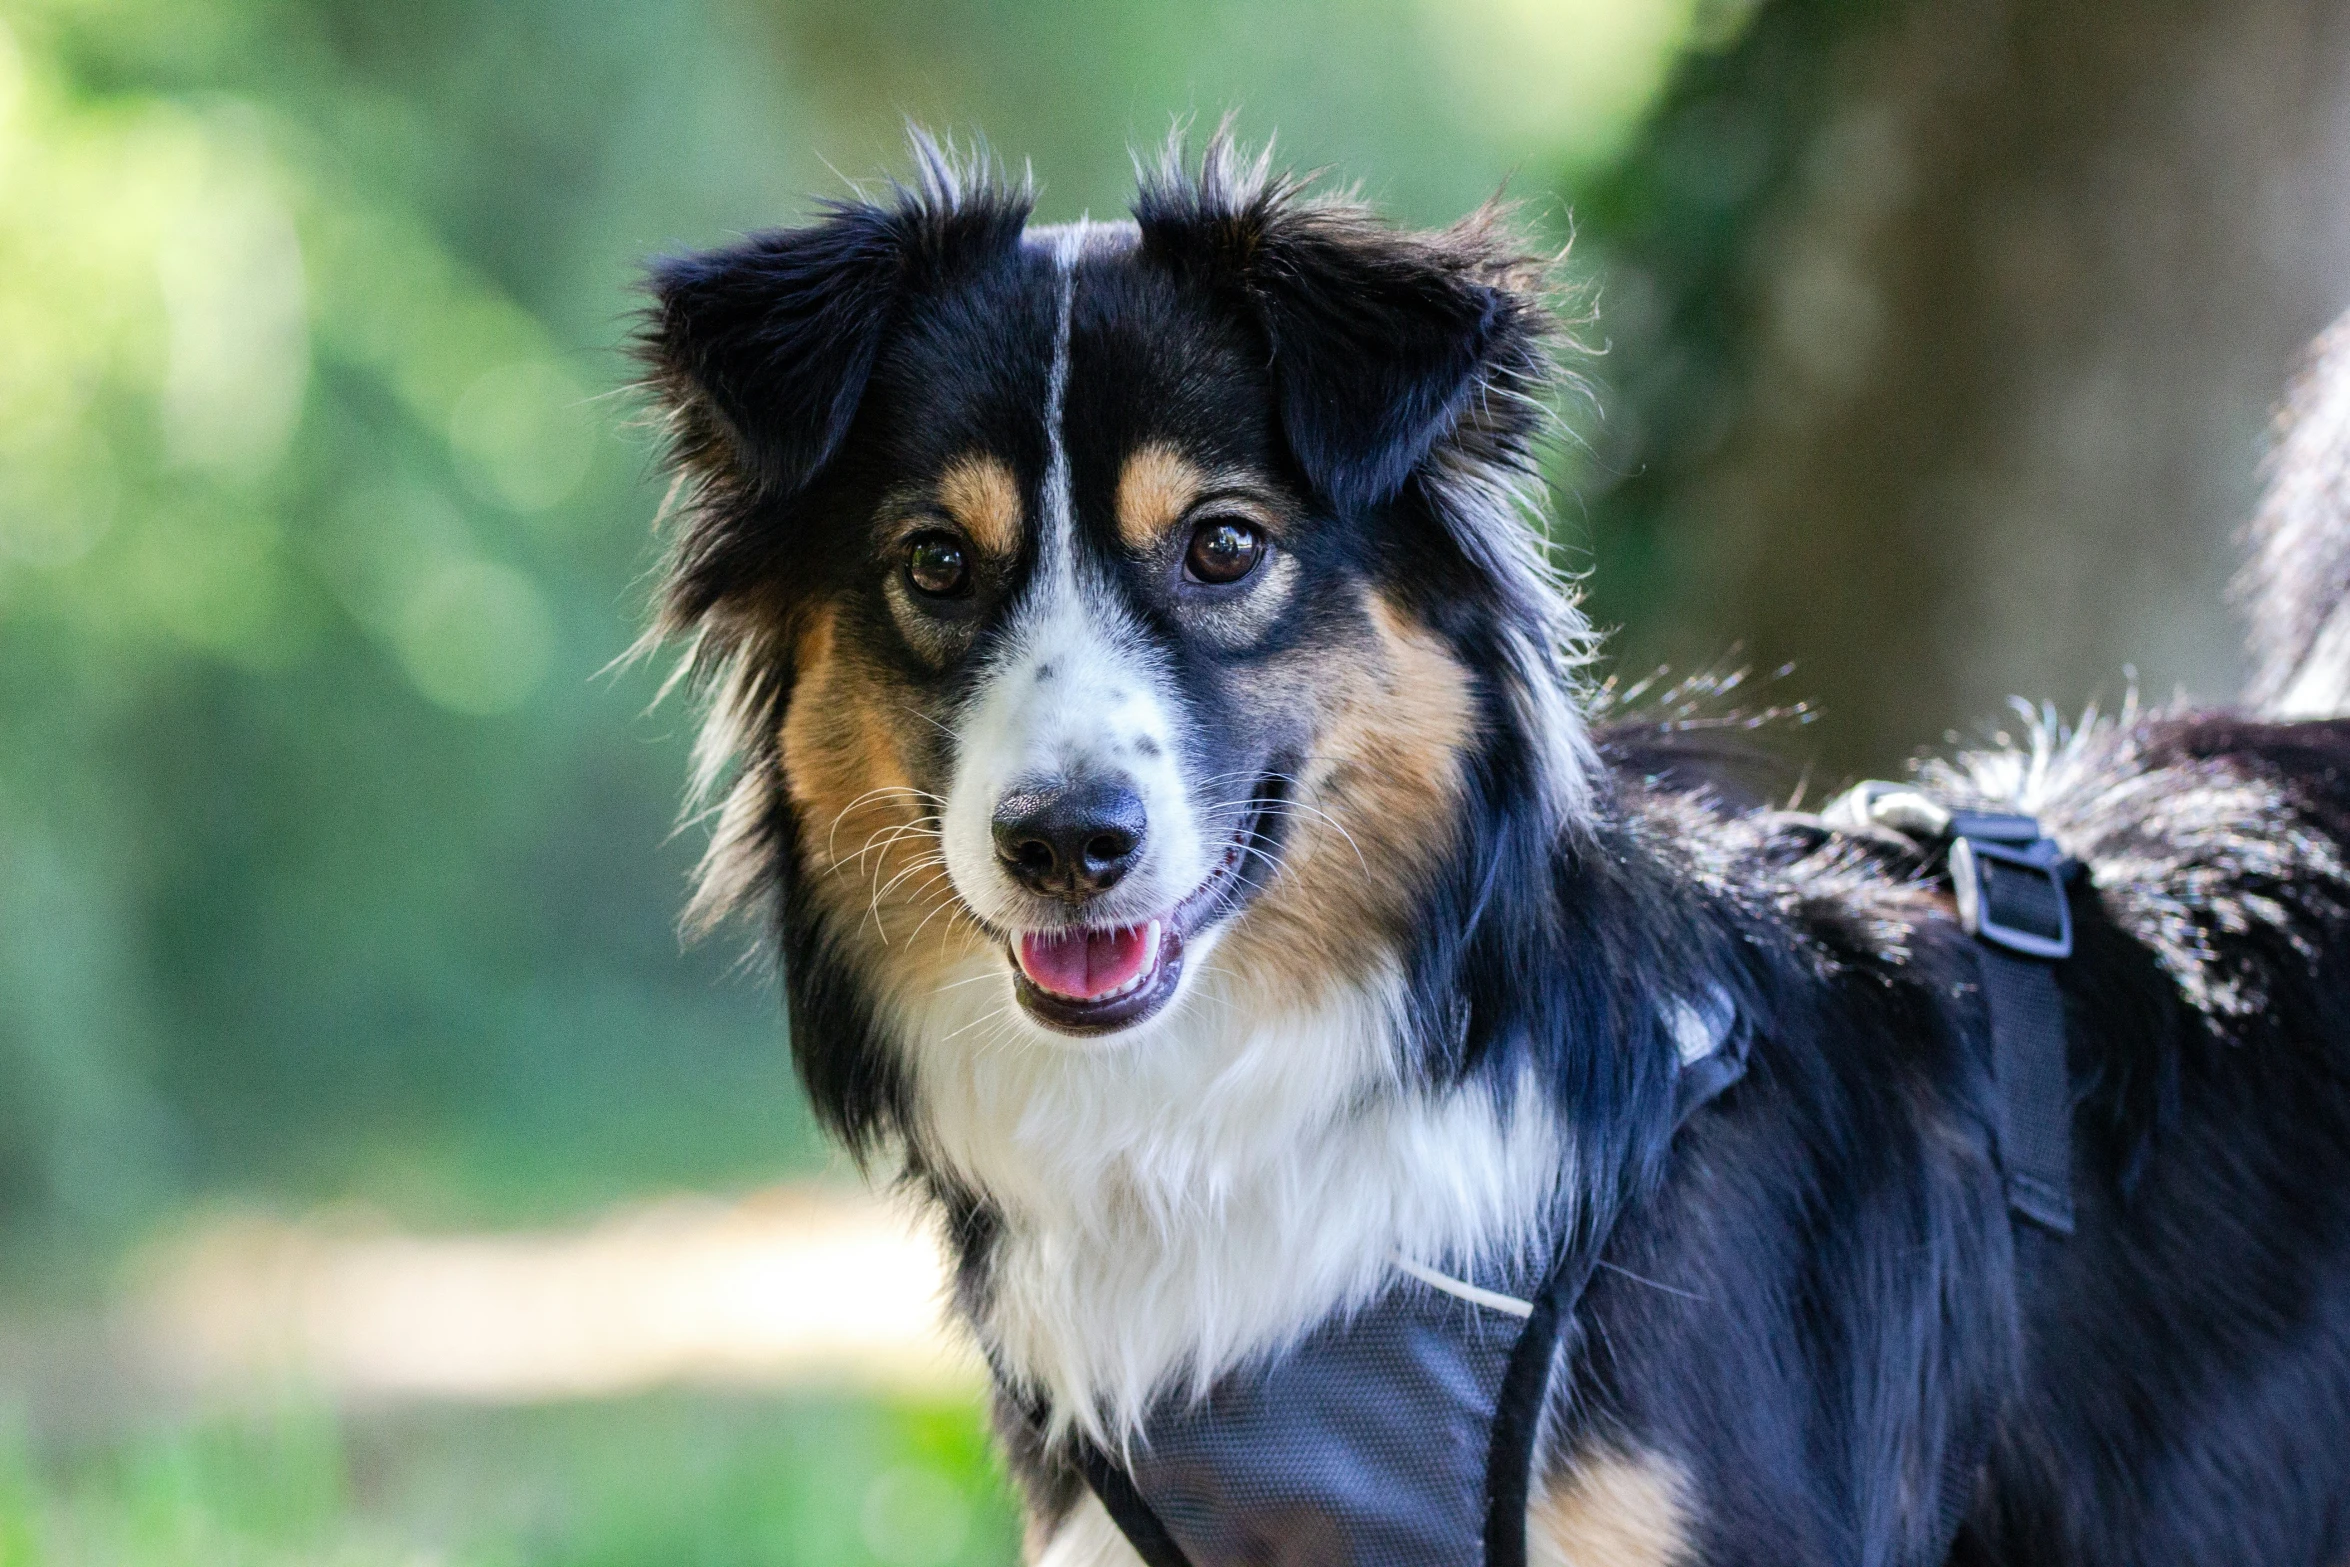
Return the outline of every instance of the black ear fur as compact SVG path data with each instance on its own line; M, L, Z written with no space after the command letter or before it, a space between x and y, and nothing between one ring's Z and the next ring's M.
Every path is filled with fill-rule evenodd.
M1284 432L1301 466L1341 513L1379 504L1397 492L1456 421L1481 384L1509 322L1510 301L1498 290L1466 279L1400 246L1364 243L1355 235L1323 225L1280 225L1263 252L1258 295L1272 349Z
M1243 165L1221 133L1209 145L1196 177L1185 174L1179 151L1143 183L1135 208L1146 250L1244 300L1266 337L1285 437L1302 470L1337 512L1349 513L1388 501L1475 410L1481 457L1511 456L1531 435L1537 417L1527 395L1545 380L1548 319L1532 288L1535 265L1514 253L1487 213L1440 234L1410 234L1387 228L1357 204L1307 197L1299 181L1271 175L1264 157ZM1494 451L1496 435L1511 452Z
M952 150L915 133L916 182L891 187L890 200L835 203L813 226L759 233L732 247L658 260L646 281L655 302L639 344L655 396L670 419L670 462L690 488L691 516L676 545L665 618L673 630L694 624L739 582L741 568L757 559L766 523L821 476L851 426L888 327L910 291L938 286L960 267L1016 247L1032 206L1029 190L1006 185L983 160L958 163Z
M658 303L648 346L679 402L699 399L747 481L764 496L787 495L805 487L837 448L855 412L895 298L901 269L897 214L871 207L843 206L812 227L761 233L734 247L659 260L647 282Z

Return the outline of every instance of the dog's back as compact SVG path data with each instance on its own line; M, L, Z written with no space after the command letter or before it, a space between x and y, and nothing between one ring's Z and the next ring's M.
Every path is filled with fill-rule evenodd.
M1819 976L1781 976L1746 1086L1683 1132L1656 1202L1623 1228L1585 1299L1584 1405L1549 1505L1553 1560L1577 1561L1636 1516L1670 1521L1638 1561L1936 1560L1962 1512L1954 1559L2004 1562L2335 1563L2350 1547L2350 1097L2350 721L2331 717L2350 697L2350 326L2330 334L2297 388L2243 587L2259 661L2244 710L2123 714L2067 732L2044 723L2023 747L1927 767L1921 784L1949 804L2028 812L2086 869L2072 956L2058 967L2073 1092L2073 1234L2009 1224L1984 1155L1997 1112L1975 956L1943 908L1920 911L1916 863L1788 816L1720 806L1705 772L1628 734L1601 737L1677 842L1708 841L1736 868L1713 872L1767 895L1822 961Z
M2020 792L2090 868L2098 896L2067 986L2085 1215L2076 1236L2053 1245L2028 1237L2018 1267L2024 1361L2002 1426L1977 1541L1991 1559L2334 1562L2350 1547L2350 1238L2350 721L2350 644L2350 319L2323 338L2293 393L2241 591L2256 657L2245 710L2152 716L2053 750L2045 767L2007 760Z
M1988 1149L1998 1110L1974 952L1942 911L1916 908L1917 884L1798 823L1679 821L1678 831L1734 838L1745 883L1787 909L1821 975L1781 974L1756 1007L1768 1019L1741 1090L1683 1131L1657 1199L1621 1228L1584 1302L1583 1408L1561 1469L1560 1561L1591 1540L1590 1465L1631 1465L1671 1499L1677 1551L1639 1561L1932 1560L1948 1538L1935 1495L1968 1512L1962 1558L2014 1562L2332 1562L2349 1547L2350 1451L2338 1440L2350 1407L2350 965L2350 724L2192 715L2135 718L2048 742L2038 758L1984 758L1986 778L1941 780L1947 794L2029 809L2086 866L2094 894L2075 898L2075 954L2058 968L2075 1092L2072 1235L2010 1224Z

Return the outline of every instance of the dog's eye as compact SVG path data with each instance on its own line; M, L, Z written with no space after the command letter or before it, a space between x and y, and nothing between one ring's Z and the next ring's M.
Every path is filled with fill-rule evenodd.
M1230 584L1246 576L1260 563L1266 548L1262 533L1250 522L1222 516L1201 522L1193 531L1185 558L1186 574L1195 581L1211 585Z
M938 530L915 535L906 545L906 573L909 584L918 592L929 597L944 598L959 596L970 588L971 574L964 545L952 535Z

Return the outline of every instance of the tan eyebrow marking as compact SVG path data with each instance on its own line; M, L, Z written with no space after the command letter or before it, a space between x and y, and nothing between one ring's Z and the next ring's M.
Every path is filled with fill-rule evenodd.
M1009 465L999 458L977 453L958 458L943 471L936 486L939 506L983 553L1007 559L1018 553L1023 527L1023 511L1018 483Z
M1138 553L1148 551L1179 522L1207 484L1207 474L1169 445L1155 442L1143 445L1127 457L1121 471L1116 498L1116 523L1121 542Z

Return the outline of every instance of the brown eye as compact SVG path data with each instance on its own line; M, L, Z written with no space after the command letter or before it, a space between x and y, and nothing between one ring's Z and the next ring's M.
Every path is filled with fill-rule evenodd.
M914 536L907 544L907 578L913 589L927 596L942 598L958 596L969 589L971 576L964 545L952 535L942 532L927 532Z
M1262 533L1252 524L1232 518L1214 518L1197 525L1192 535L1185 558L1186 574L1197 582L1213 585L1230 584L1248 575L1260 562L1266 549Z

